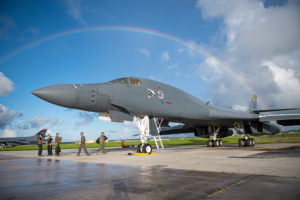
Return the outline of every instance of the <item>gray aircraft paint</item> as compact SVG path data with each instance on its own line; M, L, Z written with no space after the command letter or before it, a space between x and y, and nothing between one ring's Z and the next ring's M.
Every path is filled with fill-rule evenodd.
M249 125L255 127L255 123L259 123L260 115L254 110L247 112L237 111L216 107L193 96L177 88L156 81L131 77L119 79L104 83L92 84L70 84L58 85L42 88L32 92L35 95L49 102L60 106L94 112L107 112L118 121L132 119L132 116L145 116L161 118L170 122L177 122L185 124L185 128L192 129L198 126L221 126L230 128L236 123L253 123ZM274 133L280 130L272 125L264 125L261 127L266 127ZM272 120L286 119L282 114L279 118L273 117ZM129 84L133 80L138 80L140 84ZM297 114L297 119L300 120L300 114ZM148 95L153 93L154 95Z
M32 136L26 137L14 137L4 138L0 138L0 144L2 144L12 146L26 145L33 144L37 144L38 139L40 134L42 134L44 139L47 130L45 129L43 129L36 134Z

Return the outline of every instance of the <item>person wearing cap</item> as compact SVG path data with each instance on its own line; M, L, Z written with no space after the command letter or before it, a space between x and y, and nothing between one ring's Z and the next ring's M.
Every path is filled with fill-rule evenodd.
M89 156L89 153L87 152L85 140L84 132L79 133L81 134L81 138L80 147L79 145L77 156L80 156L81 150L83 148L87 156Z
M47 142L48 156L52 156L52 150L53 140L50 135L49 133L47 136L48 137Z

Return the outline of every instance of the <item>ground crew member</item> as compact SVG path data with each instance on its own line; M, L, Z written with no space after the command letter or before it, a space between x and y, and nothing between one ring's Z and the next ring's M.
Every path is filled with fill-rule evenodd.
M105 154L104 145L105 147L105 142L107 139L107 138L104 134L104 132L102 132L99 140L100 144L100 147L102 151L102 154Z
M100 150L101 149L102 150L102 154L105 154L104 145L105 147L105 142L107 139L107 138L104 134L104 132L102 132L99 138L98 138L100 146L101 147L97 150L96 155Z
M49 133L48 135L47 146L48 152L48 156L52 156L52 150L53 140L50 135Z
M55 152L56 156L60 156L61 148L60 149L60 144L62 140L62 137L59 137L59 133L56 133L55 141L56 149L55 147Z
M38 156L42 156L42 150L43 146L42 148L43 139L42 141L43 137L42 139L42 134L40 134L38 140Z
M78 157L80 155L81 151L82 147L83 148L87 156L89 156L89 152L88 154L86 147L85 140L84 132L81 132L81 140L77 155Z

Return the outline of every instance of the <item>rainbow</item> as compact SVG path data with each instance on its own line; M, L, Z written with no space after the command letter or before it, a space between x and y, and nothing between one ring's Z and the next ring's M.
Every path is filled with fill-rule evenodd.
M194 50L207 57L210 57L217 61L220 66L226 71L235 79L241 83L251 95L257 95L257 93L245 79L232 68L228 65L198 45L194 43L189 42L175 36L153 30L138 27L120 26L95 26L91 27L73 29L66 31L53 34L25 45L8 53L0 58L0 65L7 60L25 51L35 47L49 41L68 36L81 33L100 31L118 31L138 33L158 37L172 41L173 41ZM269 109L261 98L258 102L265 109Z

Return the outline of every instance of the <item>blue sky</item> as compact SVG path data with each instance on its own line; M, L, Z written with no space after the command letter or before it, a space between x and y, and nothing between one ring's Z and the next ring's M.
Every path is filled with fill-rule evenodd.
M299 4L294 1L220 1L214 5L209 1L145 1L82 1L78 0L42 1L6 1L0 0L0 85L0 135L5 136L18 136L31 135L43 128L50 129L52 133L61 132L66 141L78 139L80 131L85 131L88 139L95 139L102 130L112 139L127 138L138 132L130 125L98 121L97 115L55 106L33 96L30 91L53 84L70 83L88 83L103 82L125 76L134 76L157 80L173 85L203 99L223 107L245 110L252 94L242 83L223 68L227 65L249 84L268 107L282 106L282 99L274 96L285 95L289 100L284 103L290 106L299 106L296 91L300 88L299 79L299 42L292 42L299 30L299 26L295 19L299 14ZM84 29L103 26L122 26L148 29L171 35L203 49L214 56L205 55L173 40L143 33L116 30L80 32L48 40L37 45L30 47L30 44L52 35L76 29ZM27 44L30 48L3 59L6 55ZM281 27L288 29L294 27L289 31L282 31L282 35L273 34L274 30L279 31ZM248 13L249 9L253 14L252 19ZM278 27L269 26L274 22ZM257 24L257 19L261 20L261 24Z

